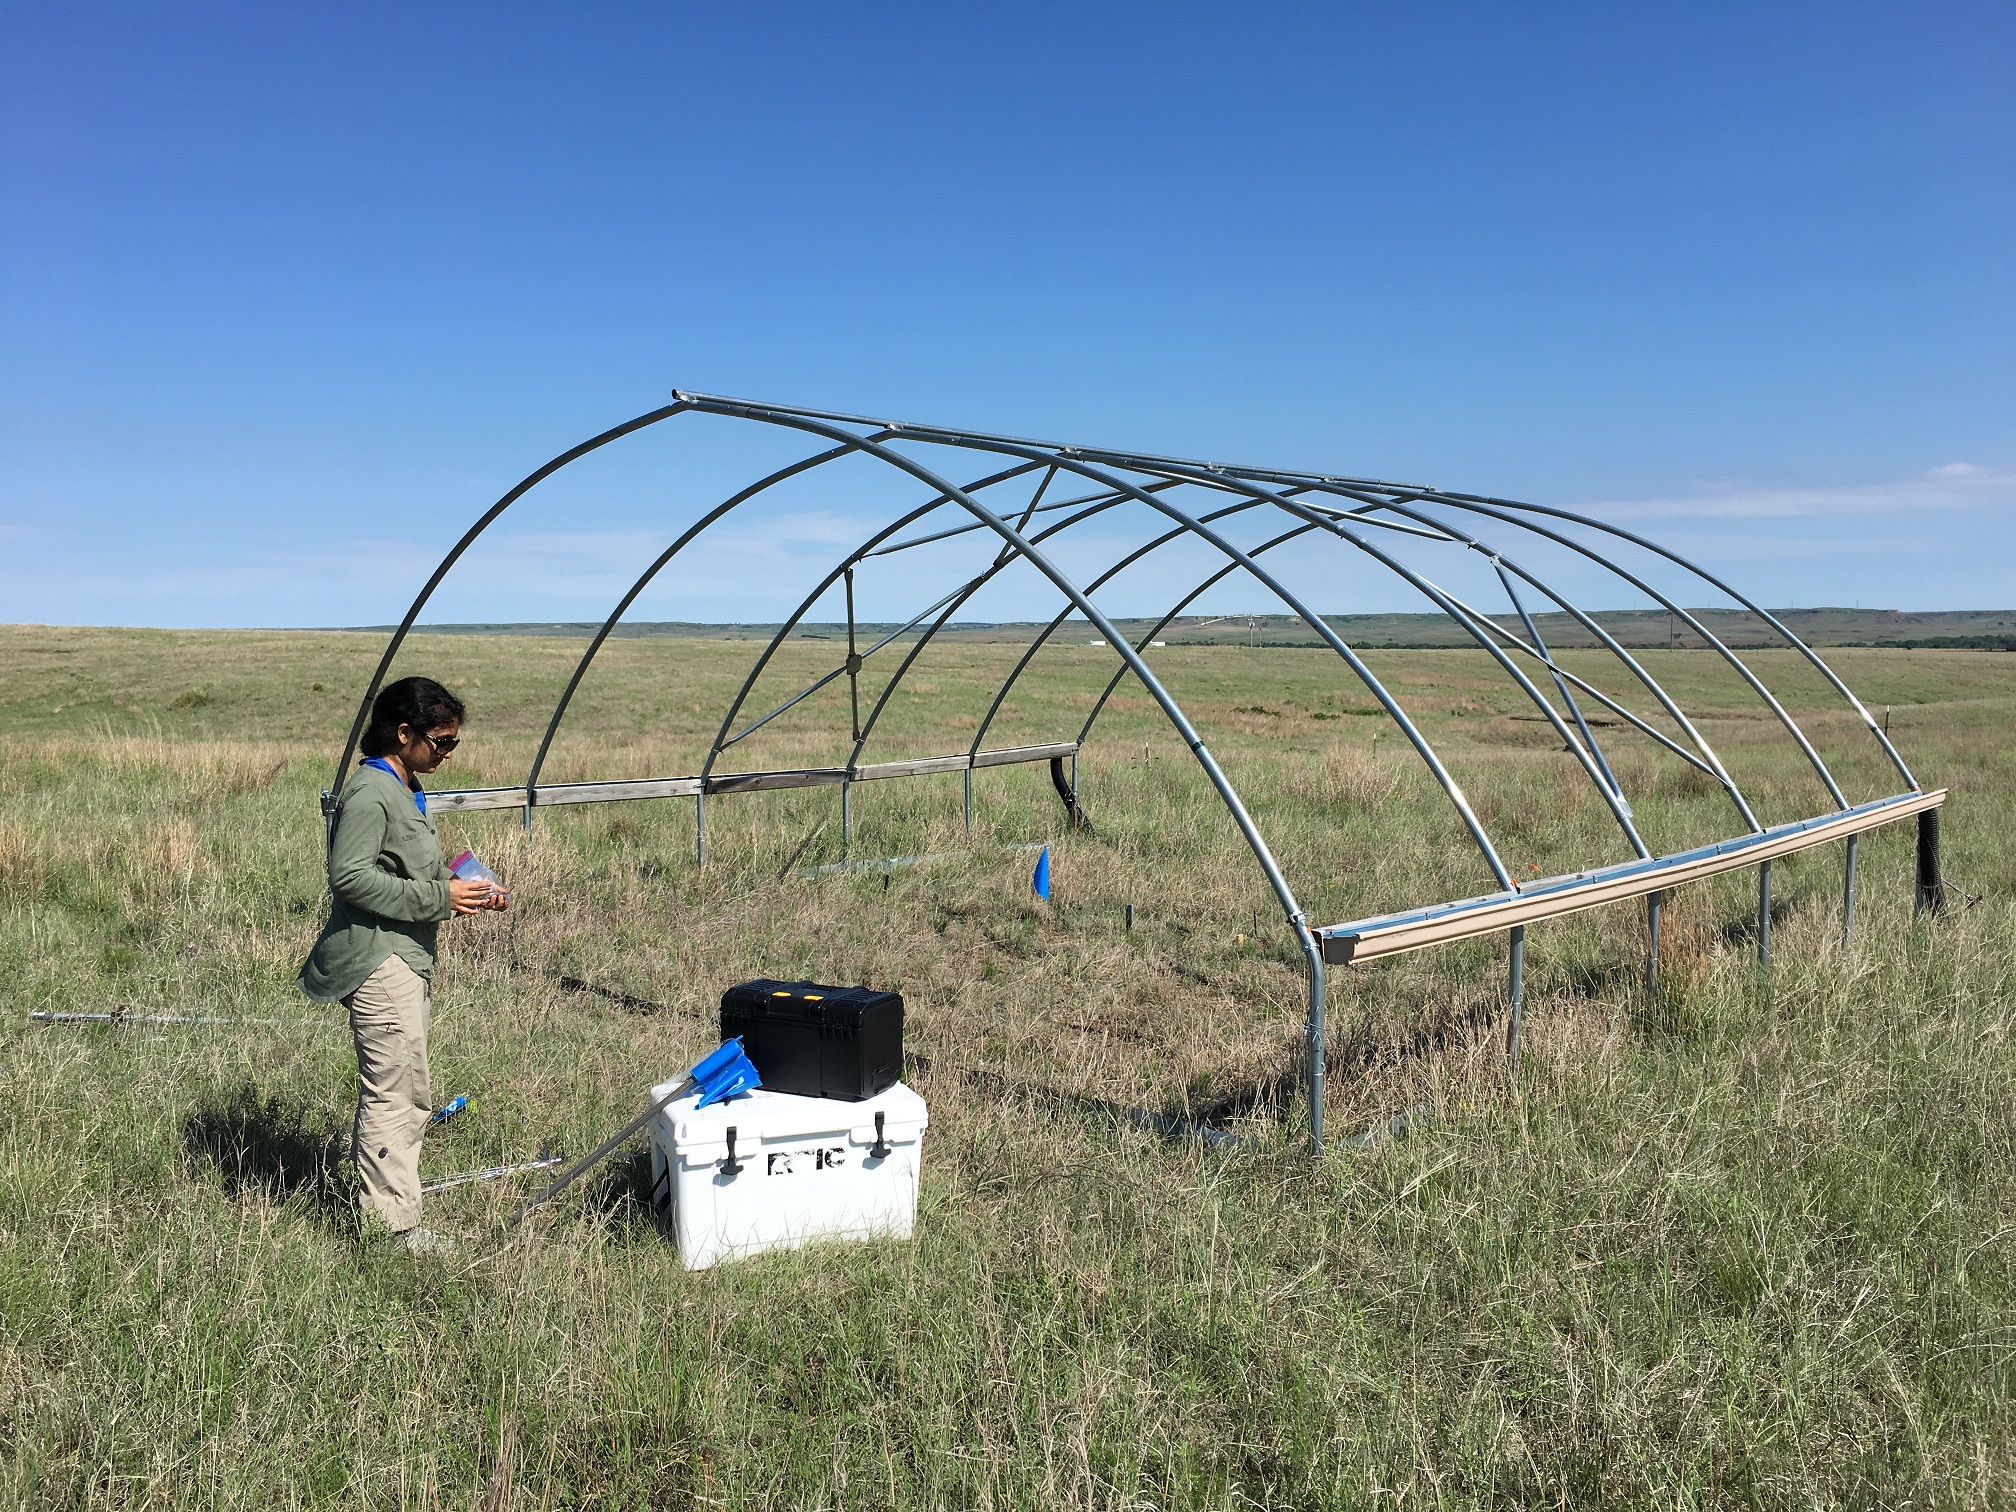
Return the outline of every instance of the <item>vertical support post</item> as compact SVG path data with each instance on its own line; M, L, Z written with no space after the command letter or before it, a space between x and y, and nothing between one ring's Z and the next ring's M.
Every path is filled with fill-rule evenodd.
M1772 862L1766 861L1759 866L1759 888L1757 922L1757 954L1759 970L1768 972L1770 965L1771 897L1771 880Z
M1851 944L1852 935L1859 836L1851 836L1846 840L1842 913L1842 946L1844 950Z
M706 863L705 794L704 789L696 795L696 865L703 867Z
M1525 926L1517 926L1509 931L1510 955L1508 975L1508 992L1510 1008L1507 1035L1507 1054L1510 1070L1516 1074L1520 1055L1523 1024L1523 978L1525 934Z
M1307 1023L1310 1136L1312 1156L1320 1160L1324 1152L1325 1068L1327 1035L1326 1018L1326 980L1320 945L1299 915L1295 925L1301 934L1308 978L1309 997Z
M1940 852L1940 817L1938 808L1925 810L1918 817L1916 880L1914 894L1914 914L1929 913L1935 917L1945 911L1946 903Z
M845 667L849 680L852 740L858 746L861 739L858 686L858 674L864 664L857 650L854 599L854 569L850 565L844 572L847 627L847 654Z
M532 831L533 803L533 790L528 786L527 793L527 801L523 810L523 831L529 837Z
M859 704L858 676L864 662L857 649L854 592L854 568L850 565L844 571L848 650L845 665L849 683L851 738L857 749L861 742L861 728ZM851 782L844 780L841 784L842 858L851 856Z
M970 845L973 828L973 773L970 763L964 772L964 819L966 840Z
M1645 977L1645 989L1648 995L1658 990L1663 894L1655 891L1647 896L1648 947Z

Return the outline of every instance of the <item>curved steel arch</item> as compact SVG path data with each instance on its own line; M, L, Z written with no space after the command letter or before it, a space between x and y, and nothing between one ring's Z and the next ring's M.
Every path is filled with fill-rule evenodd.
M1460 504L1454 506L1476 510L1546 537L1593 560L1656 601L1685 622L1706 640L1756 693L1772 711L1802 751L1839 808L1846 810L1848 803L1832 773L1795 720L1752 669L1732 649L1690 613L1624 567L1564 535L1484 506Z
M1769 612L1700 565L1644 537L1595 518L1547 506L1456 494L1440 495L1452 503L1473 503L1554 516L1617 536L1669 560L1724 593L1772 627L1838 691L1859 716L1913 791L1923 790L1891 740L1866 707L1831 667L1806 643Z
M1075 457L1095 457L1126 469L1167 477L1177 475L1205 486L1225 488L1235 479L1298 480L1308 487L1319 489L1410 516L1432 526L1452 540L1465 542L1484 552L1496 566L1501 564L1501 557L1462 532L1454 531L1447 522L1405 507L1409 499L1454 503L1459 507L1472 507L1509 523L1556 540L1601 565L1687 621L1731 665L1774 714L1807 759L1838 806L1845 810L1848 805L1832 774L1799 725L1755 673L1730 648L1692 616L1623 567L1587 547L1531 523L1505 517L1496 510L1458 503L1459 496L1412 485L1376 484L1312 474L1229 467L1216 464L1187 462L1091 448L1057 447L1058 452ZM1525 570L1514 566L1514 570L1570 612L1619 656L1649 688L1712 765L1713 772L1753 831L1762 828L1730 774L1679 706L1611 636L1586 615ZM907 424L895 429L922 439L1023 456L1055 443L1037 443ZM1396 719L1454 799L1457 791L1440 769L1439 762L1426 748L1424 740L1415 739L1411 726L1384 697L1381 702ZM1440 608L1489 650L1489 641L1479 634L1480 626L1466 622L1466 614L1423 587ZM1374 553L1383 563L1419 587L1424 585L1384 554ZM1335 647L1338 639L1322 625L1305 614L1299 616ZM1826 671L1830 680L1846 694L1846 688L1802 642L1802 652ZM1283 505L1298 516L1315 522L1316 512ZM1909 774L1885 737L1883 744L1908 780ZM1597 778L1598 787L1609 799L1623 796ZM1559 682L1563 674L1550 657L1541 658ZM1761 609L1756 611L1792 640L1790 633ZM1862 705L1847 694L1866 723L1873 724ZM1507 582L1508 593L1523 619L1524 611ZM1659 548L1663 554L1693 569L1685 560ZM1498 634L1504 633L1485 617L1478 617ZM1488 842L1479 836L1479 844L1489 853ZM1367 550L1365 543L1354 539L1354 543ZM1720 584L1703 572L1704 579ZM1744 599L1745 606L1755 609L1748 599ZM1569 749L1575 749L1575 741L1568 741ZM1324 528L1336 529L1334 523ZM1473 836L1480 832L1473 826Z
M1864 706L1817 653L1767 611L1698 564L1642 536L1588 516L1552 507L1432 489L1393 490L1392 485L1367 485L1330 478L1312 479L1318 490L1384 506L1465 537L1444 521L1406 507L1409 499L1430 502L1485 515L1550 540L1584 556L1652 598L1691 627L1739 673L1786 728L1839 806L1847 807L1832 775L1802 730L1749 666L1695 617L1615 561L1581 543L1506 511L1548 515L1612 534L1665 558L1732 598L1773 628L1846 699L1914 792L1920 788L1898 752ZM1521 569L1514 569L1621 654L1608 634ZM1225 469L1243 476L1258 475L1257 469ZM1495 562L1496 554L1479 545ZM1381 489L1394 496L1379 499Z
M1319 529L1330 530L1408 582L1459 624L1515 681L1574 754L1608 805L1634 851L1643 859L1650 856L1620 795L1607 779L1606 775L1542 694L1478 627L1474 618L1434 584L1330 518L1306 510L1288 498L1255 484L1238 481L1225 485L1247 493L1258 502L1269 503ZM1501 886L1510 884L1510 876L1500 875ZM1175 472L1174 467L1157 468L1157 472Z
M1431 745L1389 691L1352 648L1290 590L1226 538L1187 513L1076 457L1065 455L1060 463L1089 478L1124 490L1145 505L1169 516L1192 534L1217 548L1282 602L1341 657L1402 730L1444 790L1501 888L1512 886L1512 877L1464 794ZM949 443L1013 455L1037 455L1036 449L1023 443L990 439L986 441L953 441ZM1133 654L1124 641L1117 646L1124 658Z
M713 762L727 745L743 737L730 737L728 733L758 679L789 633L825 593L841 580L843 574L875 551L891 534L952 500L942 494L923 507L909 512L862 543L811 590L773 635L728 709L703 768L703 775L711 773ZM940 629L952 611L1003 565L998 558L996 564L962 585L919 616L919 620L944 609L944 613L918 644L924 644ZM967 486L973 492L1040 469L1042 463L1029 463L996 473ZM849 767L858 759L862 732L857 730ZM1087 510L1097 512L1111 505L1092 504ZM1056 526L1038 534L1035 540L1064 527ZM755 725L742 733L752 733Z
M333 815L333 795L340 791L346 770L369 717L371 705L389 667L431 595L459 559L483 532L525 493L572 462L616 440L681 413L690 406L677 401L608 430L560 454L524 478L484 512L445 555L413 601L393 635L368 684L337 765L331 792L323 793L324 815Z
M615 606L590 641L555 706L526 779L528 793L534 792L554 736L586 672L624 614L663 568L706 529L740 505L784 481L853 454L850 447L836 447L783 467L735 494L697 520L645 569Z
M1727 775L1677 744L1620 703L1573 672L1554 664L1543 652L1500 627L1479 612L1463 604L1464 609L1483 624L1494 628L1509 646L1538 660L1557 677L1572 683L1681 760L1716 780L1736 799L1739 812L1755 830L1747 805ZM1143 635L1144 642L1159 634L1203 593L1229 575L1234 565L1217 570L1177 602ZM1127 671L1124 665L1118 669L1094 705L1079 733L1080 745L1089 740L1091 730ZM1299 526L1269 545L1306 534L1318 528L1314 523ZM1462 605L1462 601L1451 596L1453 602Z
M529 490L582 455L685 412L745 420L823 438L828 447L770 473L702 514L647 566L596 631L555 704L523 788L435 794L443 808L527 806L541 802L680 796L824 782L955 770L1047 756L1080 750L1122 679L1134 675L1194 754L1274 893L1303 956L1308 978L1307 1044L1312 1146L1322 1150L1325 961L1363 961L1454 939L1511 931L1514 1055L1524 923L1636 896L1740 866L1762 865L1766 900L1771 858L1840 837L1849 843L1844 931L1852 898L1855 835L1916 813L1934 818L1944 792L1925 793L1866 708L1822 659L1778 620L1706 570L1640 535L1570 511L1412 485L1307 472L1243 467L1047 442L675 391L674 402L599 434L535 470L491 506L442 558L391 637L353 721L324 812L329 815L383 677L435 589L483 531ZM1280 601L1340 657L1400 727L1454 805L1501 890L1472 899L1319 929L1312 926L1250 812L1198 732L1140 654L1149 640L1211 586L1242 572ZM698 776L542 788L538 779L575 692L617 624L660 571L715 523L777 485L854 454L928 487L933 496L866 539L819 584L766 645L728 708ZM1352 648L1257 558L1314 532L1342 541L1407 582L1459 626L1538 708L1608 804L1636 855L1633 861L1524 885L1515 882L1434 747ZM739 732L730 734L754 686L793 627L845 575L851 590L853 568L867 558L977 531L1001 542L991 563L867 653L930 621L887 681L864 723L856 703L846 766L805 772L716 774L719 754L863 661L850 640L848 662ZM1826 786L1837 813L1766 829L1680 704L1598 621L1525 567L1441 515L1443 509L1480 515L1565 546L1684 618L1772 710ZM1033 565L1067 601L1000 684L964 756L858 766L887 703L919 656L972 594L1019 559ZM1852 807L1804 731L1757 674L1694 616L1605 553L1530 518L1538 514L1602 531L1662 556L1744 605L1804 656L1857 711L1911 790ZM1574 693L1577 689L1725 787L1750 833L1701 850L1655 858L1636 830L1628 800ZM1075 609L1102 634L1121 662L1071 743L982 752L985 735L1014 685ZM1226 559L1132 645L1089 596L1153 551L1195 538ZM1583 626L1650 692L1698 756L1556 659L1518 592L1515 576ZM1482 555L1504 589L1523 636L1349 528L1354 526L1418 537ZM1043 543L1116 506L1133 503L1172 523L1081 586L1042 552ZM951 446L1013 460L1013 465L960 488L895 445ZM1247 550L1214 525L1257 508L1287 513L1297 524ZM988 488L1042 469L1042 483L1012 522L976 497ZM885 545L904 527L949 504L969 515L968 524ZM1189 485L1236 501L1196 514L1162 495ZM1046 505L1042 499L1061 472L1086 478L1095 492ZM1566 717L1507 652L1533 660L1551 679ZM1030 532L1035 515L1065 511L1066 517ZM1342 509L1314 503L1314 494L1342 500Z

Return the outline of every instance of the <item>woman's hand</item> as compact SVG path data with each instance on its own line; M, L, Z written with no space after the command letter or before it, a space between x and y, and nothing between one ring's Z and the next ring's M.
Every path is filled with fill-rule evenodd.
M504 896L488 880L470 879L472 880L454 879L449 882L449 898L452 913L456 915L468 915L485 910L505 907Z

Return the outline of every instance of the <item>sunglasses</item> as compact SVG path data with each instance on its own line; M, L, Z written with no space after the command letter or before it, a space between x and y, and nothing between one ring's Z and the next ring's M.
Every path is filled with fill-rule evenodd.
M436 737L425 732L415 732L418 738L427 741L437 754L444 756L454 751L460 743L460 737L454 736Z

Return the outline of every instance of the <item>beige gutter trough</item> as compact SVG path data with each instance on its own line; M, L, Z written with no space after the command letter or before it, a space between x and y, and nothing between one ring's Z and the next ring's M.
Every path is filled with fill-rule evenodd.
M1812 819L1776 826L1758 833L1675 854L1529 882L1504 892L1318 929L1326 964L1355 964L1502 931L1612 903L1630 900L1853 836L1940 807L1948 795L1942 790L1901 794Z

